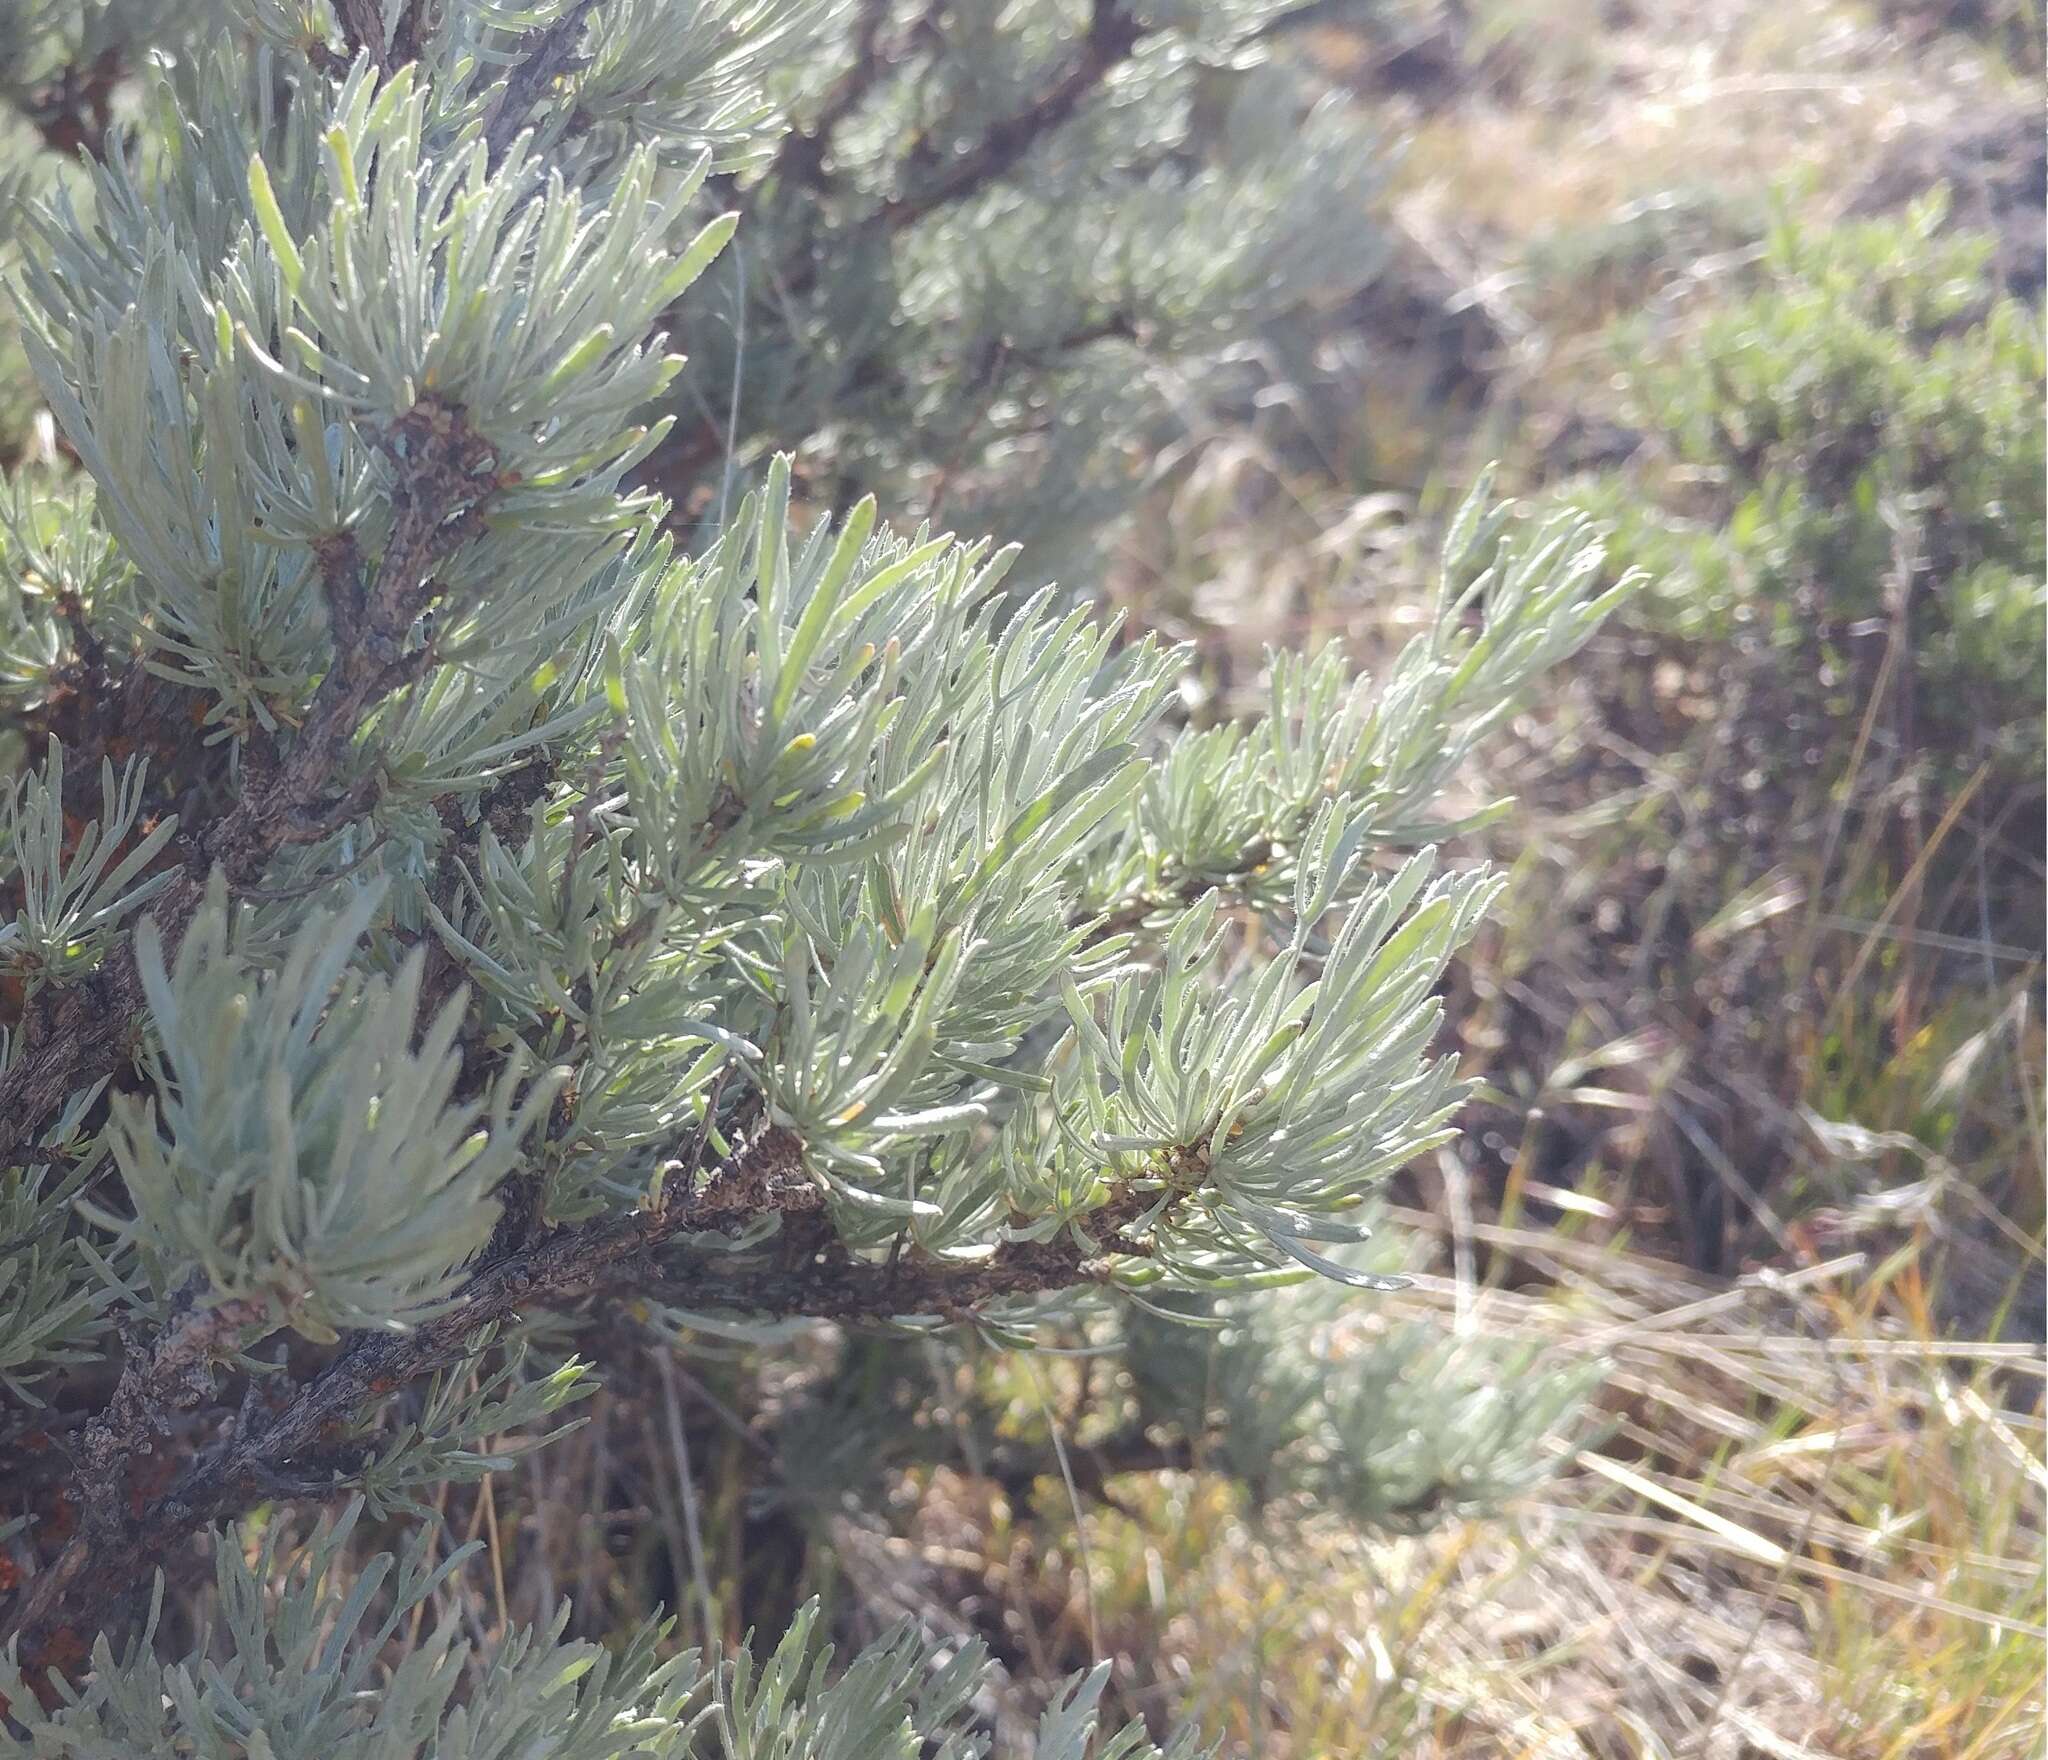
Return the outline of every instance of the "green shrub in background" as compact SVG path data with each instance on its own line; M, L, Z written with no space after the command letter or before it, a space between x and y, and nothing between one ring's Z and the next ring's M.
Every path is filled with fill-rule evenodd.
M1987 757L2017 776L2040 766L2048 538L2039 391L2045 365L2040 311L1995 289L1989 238L1943 230L1945 203L1937 195L1896 216L1814 230L1783 219L1769 234L1752 287L1663 333L1641 323L1627 343L1629 388L1663 496L1645 495L1645 471L1616 472L1572 494L1614 530L1617 552L1651 570L1660 583L1642 613L1692 641L1720 641L1749 626L1811 681L1837 680L1833 701L1851 734L1887 630L1897 621L1906 667L1919 678L1930 747L1964 773Z
M1958 1327L1984 1327L2038 1309L1982 1236L2022 1240L2040 1218L2026 1085L1999 1072L2006 1055L2030 1066L2040 992L2044 657L2048 610L2040 307L2002 292L1990 238L1952 227L1940 192L1884 217L1802 226L1781 210L1748 261L1625 323L1613 336L1623 415L1637 442L1628 463L1557 489L1657 582L1632 611L1637 662L1608 681L1599 718L1615 735L1605 799L1635 804L1631 831L1612 833L1607 871L1574 852L1571 884L1602 900L1596 970L1625 938L1634 984L1600 998L1600 1021L1686 1045L1684 1123L1616 1159L1655 1170L1685 1223L1687 1252L1714 1268L1788 1250L1785 1220L1823 1212L1828 1225L1874 1233L1891 1192L1926 1174L1940 1286ZM1687 1130L1700 1096L1712 1096L1716 1134ZM1883 1151L1848 1154L1842 1144L1883 1140Z
M595 1383L584 1359L720 1332L787 1347L794 1323L1030 1349L1191 1300L1226 1303L1216 1400L1152 1413L1205 1442L1249 1424L1265 1481L1389 1522L1484 1501L1527 1481L1583 1391L1573 1382L1495 1393L1523 1364L1392 1342L1341 1392L1263 1349L1251 1292L1310 1279L1383 1287L1351 1261L1371 1192L1450 1131L1464 1090L1436 1046L1443 969L1497 895L1485 873L1438 871L1435 808L1462 759L1618 602L1583 520L1522 529L1476 494L1450 529L1431 612L1377 682L1328 655L1272 657L1266 713L1192 734L1167 715L1189 657L1003 583L1010 553L803 502L799 471L739 448L706 521L635 485L659 461L687 347L718 334L717 310L679 306L735 232L711 179L777 175L783 99L806 92L833 9L759 2L247 0L226 15L121 14L184 45L138 73L144 132L100 146L88 188L53 181L18 213L18 293L36 385L79 468L15 471L0 576L0 698L14 743L0 823L0 1464L1 1754L953 1756L979 1754L984 1654L898 1632L833 1670L804 1611L769 1657L707 1657L635 1606L573 1638L560 1597L488 1633L447 1608L434 1510L548 1439ZM1104 134L989 151L1044 192L1151 137L1115 107L1201 65L1209 14L1103 3L1061 35L1048 8L1032 41L1064 68L1062 116L1102 85ZM1196 252L1100 269L1138 331L1216 342L1232 303L1304 272L1292 258ZM1013 140L1010 77L971 33L936 114L899 93L913 138ZM982 287L977 240L1024 250L1028 202L1014 194L904 246L902 286ZM1060 1688L1038 1731L1041 1760L1192 1754L1194 1739L1096 1732L1101 1668ZM865 472L982 430L942 385L877 407ZM1123 164L1132 235L1171 255L1175 181L1203 170ZM952 141L875 193L929 211L976 149ZM860 226L816 241L817 284L862 286ZM1218 56L1246 55L1264 23L1247 10ZM1444 1370L1442 1405L1395 1368ZM1014 434L975 455L993 478Z

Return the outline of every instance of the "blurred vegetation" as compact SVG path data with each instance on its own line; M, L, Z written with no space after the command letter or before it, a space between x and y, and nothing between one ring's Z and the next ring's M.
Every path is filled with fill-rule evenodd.
M1995 291L1992 238L1943 228L1950 202L1942 189L1896 216L1815 229L1781 209L1765 241L1752 288L1661 334L1641 319L1622 327L1632 417L1648 438L1637 461L1599 476L1573 496L1610 523L1619 559L1644 565L1659 584L1648 604L1660 626L1699 642L1729 642L1751 621L1788 671L1815 686L1812 711L1833 725L1852 724L1872 684L1870 631L1893 625L1930 723L1919 732L1932 760L1950 768L1988 760L2019 783L2039 772L2044 681L2044 452L2039 391L2045 365L2038 308Z

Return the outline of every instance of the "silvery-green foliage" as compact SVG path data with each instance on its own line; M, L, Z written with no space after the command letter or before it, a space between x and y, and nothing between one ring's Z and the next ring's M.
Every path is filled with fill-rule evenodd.
M745 1649L711 1667L696 1649L661 1657L668 1625L648 1621L616 1647L562 1640L566 1604L546 1627L514 1627L482 1656L474 1655L437 1597L477 1546L443 1548L437 1524L416 1527L395 1554L352 1546L364 1507L357 1499L295 1544L286 1523L237 1530L215 1553L216 1626L189 1661L166 1665L154 1655L155 1610L141 1641L119 1654L101 1637L88 1683L45 1710L9 1658L0 1655L0 1755L44 1760L173 1753L209 1760L488 1760L513 1754L589 1760L980 1760L989 1750L973 1719L973 1701L990 1685L990 1658L978 1641L941 1654L907 1621L835 1668L833 1648L817 1643L818 1603L809 1602L764 1662ZM1097 1709L1108 1665L1061 1685L1038 1727L1038 1760L1200 1760L1205 1752L1186 1734L1160 1749L1138 1725L1104 1733ZM417 1619L418 1635L386 1658Z
M0 700L16 710L48 693L71 642L66 606L85 618L110 615L132 572L97 518L90 486L55 482L24 468L11 483L0 484Z
M1495 1511L1550 1477L1590 1431L1588 1404L1605 1371L1598 1362L1549 1360L1535 1347L1415 1321L1379 1328L1333 1285L1316 1282L1251 1300L1175 1298L1171 1307L1130 1314L1124 1356L1134 1383L1139 1420L1193 1439L1198 1462L1244 1486L1256 1505L1317 1515L1337 1514L1380 1531L1416 1531L1454 1518ZM1376 1249L1364 1262L1382 1276L1400 1261Z
M1239 932L1220 966L1221 900L1133 880L1140 792L1196 786L1146 755L1171 679L1170 654L1114 646L1109 632L1036 596L999 621L974 551L873 538L864 511L790 549L782 536L780 471L720 547L662 574L601 684L618 731L597 739L597 763L617 783L584 817L538 814L522 848L487 834L461 915L428 912L483 985L496 1031L548 1060L583 1045L578 1123L549 1146L551 1200L563 1215L644 1187L664 1148L689 1137L721 1084L737 1079L802 1136L849 1244L885 1243L900 1230L939 1256L982 1251L1004 1205L1013 1238L1044 1238L1084 1219L1111 1178L1175 1199L1141 1279L1216 1280L1319 1262L1312 1242L1356 1238L1346 1214L1392 1168L1439 1140L1462 1093L1448 1064L1423 1056L1438 1020L1430 988L1493 894L1483 875L1433 877L1427 857L1378 878L1367 858L1389 838L1387 801L1416 811L1423 713L1440 744L1465 741L1542 659L1567 651L1590 632L1591 547L1570 531L1445 595L1437 621L1396 663L1413 707L1368 726L1319 766L1277 764L1263 810L1273 849L1214 866L1214 880L1285 921L1276 958ZM1089 901L1131 896L1170 928L1158 970L1131 969L1125 937L1102 934ZM1311 704L1285 737L1313 739Z
M441 1549L437 1527L417 1528L399 1553L358 1557L349 1546L363 1506L356 1501L293 1547L284 1524L237 1532L214 1553L218 1632L188 1660L166 1665L153 1652L154 1613L141 1641L120 1656L100 1637L89 1682L45 1711L10 1659L0 1655L0 1685L14 1726L0 1719L0 1756L183 1755L208 1760L481 1760L512 1754L546 1754L553 1760L685 1759L710 1697L695 1650L658 1660L659 1625L642 1626L619 1650L560 1639L560 1615L550 1629L514 1628L485 1659L472 1658L459 1621L441 1613L387 1666L388 1648L433 1601L475 1546Z
M85 823L74 842L66 832L63 744L53 736L41 771L18 780L0 805L0 882L12 882L22 898L13 920L0 925L0 973L23 979L30 995L47 985L65 983L98 961L112 937L162 884L162 878L144 878L145 871L177 830L174 816L142 828L144 765L132 757L117 774L110 759L101 759L99 815Z
M1396 1329L1334 1365L1323 1403L1326 1420L1303 1480L1325 1504L1386 1530L1421 1530L1450 1518L1494 1510L1554 1475L1563 1463L1558 1455L1587 1434L1589 1402L1606 1375L1600 1362L1548 1365L1538 1347L1445 1335L1440 1326L1418 1323Z
M420 1315L456 1288L455 1271L486 1240L498 1212L494 1188L518 1163L521 1140L553 1090L515 1061L506 1065L485 1101L457 1102L459 1000L443 1008L412 1048L421 974L417 955L386 978L350 966L382 890L367 887L348 910L308 917L274 970L258 965L237 942L225 893L217 884L167 969L153 919L138 931L137 954L161 1051L152 1060L154 1099L116 1096L111 1144L135 1213L131 1229L165 1294L183 1267L197 1266L219 1297L262 1304L280 1325L330 1341L342 1327L396 1326Z
M459 407L515 481L504 511L537 524L609 510L612 460L646 444L629 421L681 364L662 352L654 322L731 235L732 220L714 221L674 252L647 246L671 237L704 172L664 178L650 154L630 156L602 203L561 178L522 135L494 168L482 141L436 150L427 126L428 92L405 68L377 87L361 67L339 94L322 145L320 193L331 206L302 228L286 219L261 156L250 159L251 202L267 248L228 282L225 310L246 353L283 394L300 393L357 421L388 427L429 395ZM307 455L278 498L317 531L331 529L336 516L321 424L309 422L299 437ZM284 337L275 359L266 347L273 327Z
M1029 578L1087 586L1099 579L1105 529L1129 511L1140 489L1140 458L1185 435L1192 412L1249 376L1242 345L1275 315L1351 293L1378 272L1386 239L1371 213L1390 155L1357 106L1321 101L1276 23L1290 8L1270 0L1106 7L1070 0L950 8L941 18L911 0L856 0L838 9L817 48L785 74L795 141L736 190L746 222L733 250L685 302L693 354L676 408L707 441L684 449L678 480L716 489L778 448L798 445L802 469L847 498L867 490L1021 542ZM1130 23L1135 40L1090 76L1091 29L1099 16L1111 41ZM1021 138L1021 152L984 158L984 143Z
M0 1385L28 1406L42 1403L32 1384L66 1368L98 1360L103 1311L114 1296L101 1282L77 1240L65 1231L68 1203L93 1171L89 1161L67 1171L46 1163L0 1173ZM4 1035L0 1035L0 1069L8 1062Z
M472 1355L453 1369L436 1372L416 1394L417 1410L390 1429L381 1448L355 1478L373 1519L399 1509L428 1520L434 1511L420 1496L444 1485L477 1481L580 1426L573 1419L540 1435L524 1436L548 1417L598 1390L586 1364L573 1358L544 1373L529 1373L525 1345L516 1343L493 1370L482 1372L484 1354L491 1341L487 1331Z
M783 114L768 91L790 65L816 55L819 36L837 8L829 0L616 0L592 32L555 117L575 117L579 127L662 143L689 142L713 153L720 172L738 172L758 161L778 133ZM500 27L531 29L570 10L563 0L551 4L499 5L489 10Z
M860 1651L834 1679L832 1649L815 1643L818 1603L807 1603L767 1661L757 1665L743 1649L720 1675L713 1727L717 1760L983 1760L989 1746L970 1721L973 1697L986 1685L990 1670L986 1649L978 1639L942 1654L908 1621ZM1178 1733L1164 1749L1152 1742L1141 1722L1112 1731L1103 1729L1098 1706L1110 1667L1106 1662L1059 1685L1038 1724L1032 1760L1201 1760L1209 1753L1191 1732Z
M1178 900L1231 876L1255 902L1286 910L1316 815L1332 796L1345 803L1346 836L1369 845L1422 842L1445 834L1431 808L1478 742L1512 711L1530 680L1575 653L1609 612L1640 584L1634 575L1593 591L1602 560L1587 520L1563 513L1529 536L1507 532L1508 508L1490 502L1488 477L1474 488L1452 522L1441 556L1438 595L1429 627L1402 647L1384 679L1355 674L1334 646L1311 657L1271 654L1268 699L1259 718L1181 733L1154 772L1118 860L1101 871L1103 904Z
M141 576L134 625L165 675L216 695L215 719L266 725L317 677L330 632L313 547L324 534L353 529L374 547L413 440L394 432L408 411L460 408L497 481L487 534L452 566L436 629L449 654L532 649L584 591L606 529L630 530L640 506L616 487L659 434L632 419L680 364L662 348L655 321L730 234L730 220L675 232L704 172L666 173L647 152L628 155L604 192L570 184L521 136L494 168L480 140L435 139L427 86L406 69L379 86L361 63L325 106L294 104L280 121L220 131L247 154L233 165L206 120L235 108L242 69L217 56L202 69L197 109L164 129L172 148L153 171L116 159L96 173L102 225L89 230L63 201L40 218L27 280L40 322L28 344L45 396L100 489L102 514ZM162 185L182 193L190 228L215 248L189 255L155 201ZM507 571L527 592L499 593Z
M1324 949L1312 951L1305 937L1321 912L1304 911L1284 956L1260 965L1223 916L1213 890L1179 917L1156 970L1120 980L1101 1009L1069 989L1073 1059L1054 1076L1055 1142L1029 1124L1008 1139L1013 1209L1044 1215L1040 1228L1086 1219L1063 1206L1087 1181L1057 1171L1074 1163L1157 1191L1154 1251L1132 1283L1227 1281L1297 1262L1345 1281L1362 1278L1306 1244L1364 1239L1362 1225L1345 1219L1390 1172L1441 1141L1464 1092L1448 1060L1426 1055L1442 1016L1433 989L1451 952L1468 936L1497 888L1484 873L1432 878L1428 853L1363 888ZM1341 805L1324 811L1324 827L1340 823ZM1303 902L1315 903L1304 871Z
M536 149L585 185L601 182L625 153L643 144L682 167L708 151L721 171L743 169L772 145L783 115L769 92L788 61L805 56L833 9L833 0L610 0L597 11L583 0L475 0L441 10L414 48L431 81L436 130L488 132L495 125L507 72L542 36L561 35L548 102L527 119ZM332 0L231 0L236 12L261 41L285 55L339 60L340 30ZM382 4L380 26L365 42L382 63L398 43L401 7Z
M815 1643L818 1605L806 1604L765 1663L757 1665L744 1647L729 1665L722 1679L714 1723L721 1760L924 1760L980 1760L987 1744L950 1726L958 1720L986 1669L986 1650L977 1642L967 1644L937 1668L927 1668L927 1649L914 1627L904 1625L858 1654L837 1680L831 1677L832 1648Z
M650 859L649 880L682 901L709 875L772 860L852 860L885 843L911 797L928 781L945 728L932 717L905 719L911 678L943 675L952 649L969 639L968 614L993 583L979 556L938 538L905 545L885 537L870 544L876 516L872 500L860 503L836 533L822 524L791 554L787 467L778 463L757 506L748 504L735 531L660 592L622 678L628 729L622 751L629 818ZM885 744L891 753L913 752L892 774L877 753Z
M785 475L779 470L720 546L662 576L607 688L625 710L617 744L620 787L569 864L570 823L541 821L523 852L486 838L472 907L459 922L435 908L435 924L470 959L509 1031L554 1015L574 1023L596 1047L581 1083L583 1127L561 1146L601 1145L616 1176L621 1150L670 1137L729 1060L744 1066L777 1120L801 1131L852 1239L950 1215L915 1189L914 1154L983 1120L992 1094L1039 1085L1018 1047L1059 1012L1057 976L1106 971L1112 955L1092 951L1067 878L1106 839L1146 773L1139 749L1171 686L1170 657L1148 642L1117 650L1112 632L1039 596L997 624L1000 560L948 542L874 537L870 507L788 549Z
M1196 1731L1186 1728L1175 1733L1163 1748L1152 1741L1144 1725L1135 1720L1098 1742L1099 1698L1109 1678L1111 1665L1106 1661L1066 1683L1041 1715L1036 1733L1035 1760L1211 1760L1216 1748L1203 1745Z

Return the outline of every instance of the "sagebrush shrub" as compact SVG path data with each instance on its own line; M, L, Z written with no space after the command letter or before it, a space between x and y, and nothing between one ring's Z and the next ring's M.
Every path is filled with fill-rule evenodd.
M1264 718L1187 732L1169 714L1187 656L1004 580L1011 552L804 501L789 462L732 451L733 501L687 546L636 474L660 455L682 354L716 324L688 298L734 234L712 177L775 177L778 116L818 20L796 5L244 3L147 77L141 135L107 142L86 189L59 179L17 217L26 351L79 473L17 472L0 579L0 696L14 774L1 818L0 1443L8 1469L0 1753L901 1755L978 1753L979 1651L937 1657L907 1629L831 1670L804 1615L764 1662L675 1653L653 1623L607 1651L546 1624L488 1640L423 1611L464 1556L436 1550L434 1496L500 1469L595 1384L564 1340L596 1316L649 1338L810 1318L919 1338L957 1329L1026 1349L1054 1319L1224 1303L1226 1353L1257 1331L1250 1291L1315 1275L1375 1287L1348 1252L1375 1187L1450 1131L1463 1088L1435 1047L1438 977L1496 890L1428 850L1444 785L1534 674L1573 653L1617 598L1582 520L1523 530L1477 493L1451 529L1433 616L1378 682L1351 677L1338 655L1274 656ZM1445 1404L1469 1438L1438 1462L1390 1450L1368 1398L1292 1398L1277 1382L1178 1421L1229 1430L1259 1397L1273 1470L1382 1519L1505 1489L1570 1392L1498 1401L1468 1355ZM1040 1728L1040 1756L1192 1754L1094 1730L1101 1671L1064 1689ZM1080 46L1148 37L1142 15L1098 5ZM368 1515L399 1535L368 1558L352 1537ZM204 1539L213 1586L186 1581Z
M1654 572L1660 587L1641 603L1687 637L1723 638L1743 622L1759 628L1809 679L1837 678L1845 724L1868 680L1872 626L1901 618L1906 665L1922 680L1922 714L1933 717L1934 741L1971 766L1988 756L2016 776L2039 769L2048 641L2048 467L2036 392L2045 370L2040 309L1997 290L1989 237L1943 230L1947 205L1938 193L1898 216L1807 229L1784 219L1769 232L1756 285L1668 335L1630 338L1630 388L1646 431L1683 477L1661 505L1633 476L1616 475L1579 493L1579 503L1612 523L1617 551Z

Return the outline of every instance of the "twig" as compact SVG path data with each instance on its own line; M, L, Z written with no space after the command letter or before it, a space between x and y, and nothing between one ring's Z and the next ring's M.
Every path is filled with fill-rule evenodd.
M232 1355L244 1331L264 1321L263 1304L238 1300L203 1306L204 1285L196 1279L187 1282L172 1299L170 1321L148 1350L131 1349L106 1409L88 1423L78 1447L73 1485L80 1527L54 1565L35 1577L16 1621L18 1631L55 1635L63 1628L56 1616L80 1586L93 1559L121 1549L130 1505L130 1473L137 1460L152 1453L157 1439L170 1434L172 1412L191 1409L213 1392L214 1364Z
M435 571L479 530L482 511L499 488L495 458L458 407L427 399L397 422L385 443L406 466L391 496L395 521L372 580L354 582L353 545L334 542L323 549L323 573L332 603L344 606L335 659L315 693L298 737L279 763L251 785L221 820L179 840L185 867L154 901L151 909L168 954L174 954L217 866L235 891L256 885L273 855L290 844L323 835L357 811L353 793L335 794L335 777L368 710L412 677L418 666L405 652L412 625L436 597ZM55 998L48 1035L0 1080L0 1167L10 1166L70 1093L118 1069L126 1054L125 1024L144 1006L143 989L131 949Z
M670 1351L661 1344L649 1348L662 1384L666 1422L670 1444L675 1458L691 1580L698 1600L704 1643L710 1645L718 1640L718 1622L706 1566L693 1470Z
M879 221L892 232L908 226L939 207L960 199L1012 168L1042 136L1061 125L1112 70L1129 57L1148 29L1117 0L1093 0L1089 23L1077 56L1058 80L1025 109L992 125L975 145L953 158L943 173L921 189L891 198L879 210ZM908 162L912 164L938 156L930 130L909 149Z
M544 29L528 33L521 41L521 57L492 101L484 121L483 133L489 164L495 170L552 83L582 65L575 52L595 0L576 0L569 10Z
M853 111L879 76L883 63L877 39L890 11L889 0L865 0L854 35L851 61L827 93L808 129L791 131L780 146L770 170L776 182L796 182L818 189L826 183L824 166L836 128Z
M553 1230L500 1261L482 1264L449 1308L405 1331L349 1334L338 1355L266 1420L251 1406L159 1496L136 1512L123 1500L104 1500L106 1520L80 1527L56 1562L38 1577L12 1628L30 1670L79 1653L77 1635L100 1631L146 1577L199 1528L237 1513L262 1495L311 1496L346 1486L353 1454L336 1463L334 1447L361 1412L400 1387L468 1356L481 1330L525 1311L567 1308L590 1294L653 1287L697 1307L861 1322L911 1315L965 1319L992 1303L1109 1279L1110 1265L1084 1252L1071 1234L1047 1241L1010 1240L979 1262L857 1260L840 1248L794 1133L771 1125L725 1163L699 1191L689 1189L694 1170L678 1168L659 1206ZM711 1254L682 1268L662 1264L659 1250L686 1233L740 1233L765 1212L782 1217L781 1251L765 1261ZM219 1353L221 1334L184 1332L151 1356L147 1387L186 1388L192 1365ZM155 1406L115 1396L99 1458L122 1461L143 1448ZM1157 1195L1126 1186L1089 1217L1102 1238L1116 1237L1154 1205ZM246 1324L247 1314L209 1310Z
M24 106L26 117L51 151L70 156L83 152L97 158L102 154L111 122L113 94L125 72L117 48L106 47L88 64L67 66L28 94Z
M1037 1401L1046 1420L1060 1474L1067 1494L1074 1522L1079 1565L1081 1570L1091 1655L1102 1655L1101 1632L1093 1580L1093 1557L1086 1527L1086 1516L1057 1415L1048 1396L1035 1361L1027 1355L1020 1359L1030 1379Z

